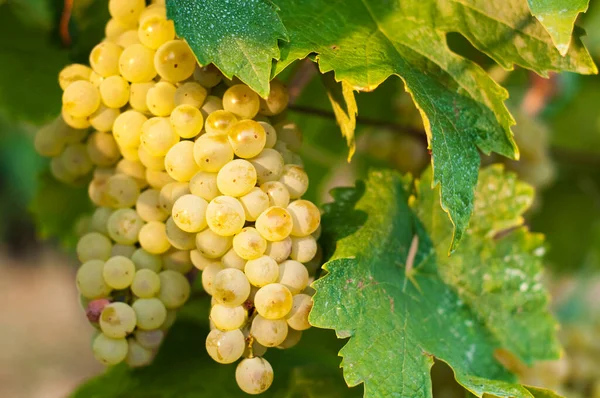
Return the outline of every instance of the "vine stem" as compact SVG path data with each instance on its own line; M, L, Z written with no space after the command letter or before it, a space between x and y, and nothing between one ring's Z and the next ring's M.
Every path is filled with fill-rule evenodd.
M73 5L73 0L64 0L64 5L62 13L60 18L59 29L59 33L61 38L62 44L66 47L70 46L72 42L72 39L69 32L69 23L71 18Z

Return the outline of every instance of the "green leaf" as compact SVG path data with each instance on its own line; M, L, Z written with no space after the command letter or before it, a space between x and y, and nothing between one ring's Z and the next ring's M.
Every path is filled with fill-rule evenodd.
M392 74L401 77L420 111L428 134L434 167L433 184L441 183L442 206L447 210L455 228L454 248L466 229L473 202L473 191L476 184L479 165L478 149L487 154L494 152L510 157L518 156L510 130L513 120L503 103L507 96L506 91L499 86L477 65L451 52L446 43L445 32L459 32L477 48L508 69L517 64L544 75L551 70L563 70L590 73L596 72L596 67L577 36L565 58L559 54L545 30L531 15L526 3L520 0L512 0L499 3L475 0L452 1L448 0L430 1L415 0L399 2L352 0L340 4L317 0L302 1L277 0L281 17L289 33L290 41L281 45L281 59L277 64L275 72L279 72L295 60L315 52L322 72L334 71L336 80L346 82L358 90L373 90Z
M358 109L352 86L345 82L336 82L332 73L322 74L322 81L327 89L328 97L330 101L338 123L343 135L346 139L349 148L348 161L352 159L356 149L355 135L356 123L356 117Z
M571 36L575 21L580 13L587 11L589 0L527 0L532 13L541 23L551 36L556 47L562 55L566 55L568 51L571 40Z
M398 397L432 397L429 373L434 357L444 361L452 367L458 382L479 397L485 393L501 397L533 397L526 388L514 383L516 379L494 359L494 351L500 348L510 349L526 362L557 357L559 350L554 333L555 324L546 311L547 295L539 282L541 238L521 227L497 237L494 233L518 224L521 214L531 202L531 190L497 167L483 170L477 190L474 217L463 244L450 258L446 254L447 241L451 238L451 230L440 208L437 191L417 183L416 194L409 197L413 182L390 171L372 171L366 184L359 184L356 189L340 189L333 192L336 202L327 206L323 221L325 242L336 242L334 255L324 267L329 273L315 283L314 307L310 316L311 323L318 327L335 329L338 337L352 337L340 353L346 381L352 386L365 383L365 397L393 396Z
M110 369L104 374L84 384L73 394L73 398L162 398L166 397L189 398L218 398L248 397L237 386L235 379L235 364L223 365L214 362L207 354L204 345L204 340L209 331L207 326L209 300L206 298L188 303L168 335L153 364L145 368L131 369L123 365ZM331 332L313 329L305 332L299 345L287 350L271 349L265 356L274 368L275 380L270 389L260 396L265 398L274 397L302 398L307 397L361 397L361 389L348 389L344 382L337 364L335 353L340 345Z
M265 98L268 94L273 59L279 59L278 39L287 40L286 30L277 14L276 8L269 0L219 1L167 0L168 17L174 20L177 34L185 39L192 49L200 64L214 63L228 78L237 77Z

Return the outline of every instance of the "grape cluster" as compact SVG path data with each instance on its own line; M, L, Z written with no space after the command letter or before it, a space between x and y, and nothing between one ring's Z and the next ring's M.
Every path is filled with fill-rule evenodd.
M150 363L179 309L190 298L190 281L200 269L203 289L212 296L211 330L205 342L209 355L219 363L232 363L243 357L236 370L237 383L244 392L255 394L265 391L273 380L273 369L262 356L269 347L287 348L296 344L309 325L307 317L312 307L310 282L321 258L316 240L320 230L320 211L312 202L301 199L310 184L297 151L303 139L296 125L281 119L288 102L288 91L277 79L271 82L269 98L262 99L246 85L225 78L214 66L200 67L186 42L176 38L173 22L166 19L165 5L156 3L146 7L144 0L111 0L108 7L112 18L106 26L106 38L90 52L90 67L77 64L66 67L58 77L63 90L62 115L36 135L36 150L51 158L51 171L60 182L79 183L92 175L88 187L89 197L97 207L89 221L88 231L78 241L77 254L82 264L77 274L77 284L89 321L100 330L92 345L98 360L110 366L123 361L134 367Z

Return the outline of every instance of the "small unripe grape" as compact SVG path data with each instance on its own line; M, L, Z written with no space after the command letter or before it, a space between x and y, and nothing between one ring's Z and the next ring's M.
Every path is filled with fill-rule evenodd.
M308 175L306 173L303 167L291 164L283 166L283 171L279 180L279 181L285 185L290 195L290 199L297 199L301 197L307 191L309 183Z
M267 182L279 180L282 175L284 168L284 161L282 156L276 150L267 148L262 151L259 155L249 160L255 168L257 172L257 179L259 184L263 184Z
M235 159L224 165L219 171L217 175L217 186L220 192L226 195L236 197L242 196L250 192L255 187L257 180L257 175L254 166L248 161L241 159Z
M166 185L160 190L159 203L162 208L166 213L171 214L174 203L182 196L190 194L188 184L180 182L173 182Z
M204 256L208 258L215 259L224 255L232 246L233 237L229 236L222 236L217 234L210 229L205 229L197 234L195 238L195 244L199 252Z
M267 319L274 320L282 318L288 314L292 308L293 302L293 297L291 292L285 285L277 283L271 283L260 288L257 292L254 299L254 304L258 313L263 317Z
M275 79L270 82L270 91L267 99L260 98L260 113L267 116L271 116L276 115L284 111L287 107L289 100L289 95L286 87L279 80Z
M245 348L245 339L243 333L238 329L224 332L216 329L210 332L206 340L206 348L208 353L216 362L224 364L233 363L242 356Z
M124 50L118 60L118 71L116 74L120 73L127 80L132 83L139 83L150 82L155 77L157 73L153 63L155 52L141 44L134 44Z
M151 330L158 329L165 321L167 314L166 306L157 298L141 298L132 303L132 307L136 315L137 327L142 330Z
M264 128L259 123L252 120L243 120L234 124L228 131L228 138L236 156L243 158L252 158L259 155L265 146L266 140L266 134Z
M292 237L292 249L290 255L291 259L303 263L307 263L313 259L317 252L317 246L316 239L311 235L303 237Z
M285 209L281 207L274 207L267 208L256 220L255 227L264 238L273 242L282 240L289 236L293 227L293 221L289 212Z
M169 149L179 141L179 136L174 131L168 119L160 117L155 117L146 121L142 127L142 131L140 139L141 143L149 154L153 156L164 156L168 153Z
M194 146L194 158L201 171L218 172L224 165L233 160L234 154L233 149L229 143L226 136L216 135L206 136L208 135L203 135L196 140Z
M316 231L320 224L320 212L316 205L309 201L305 200L296 200L288 205L287 209L293 220L293 227L291 235L301 237L309 235Z
M291 237L288 237L283 240L276 242L268 242L266 252L265 250L265 255L267 255L273 259L278 263L280 263L287 259L290 256L292 248L292 241Z
M104 280L103 276L104 262L100 260L91 260L81 265L77 272L76 278L76 282L79 293L84 297L90 299L95 299L105 297L110 293L112 289Z
M146 16L143 21L140 21L138 32L138 36L141 43L147 47L155 50L157 49L166 42L175 39L175 28L172 20L167 20L165 16Z
M205 128L207 134L218 135L227 135L232 126L238 122L237 117L233 113L223 110L216 110L208 115L206 119Z
M144 10L146 5L144 0L109 0L109 10L111 17L123 24L128 25L133 24L137 22L140 15Z
M196 235L182 230L177 226L172 217L170 217L166 223L166 229L167 237L169 241L173 247L179 250L192 250L196 245Z
M183 104L177 106L172 112L170 116L170 121L176 133L182 138L192 138L199 134L202 129L204 122L203 116L199 109L191 105Z
M284 184L278 181L271 181L261 184L260 189L266 193L269 199L270 206L287 207L290 201L290 197L289 192Z
M105 41L95 46L93 50L91 51L89 60L92 68L97 74L105 78L111 76L119 74L119 60L123 52L123 48L115 43Z
M279 283L287 287L293 294L297 294L306 288L309 282L309 276L308 271L302 263L294 260L286 260L279 265Z
M222 331L228 331L241 328L245 323L247 319L247 310L242 306L230 307L220 304L215 304L211 309L210 314L210 318L218 329Z
M198 65L197 66L193 74L195 80L203 86L203 87L210 88L217 86L221 82L222 78L222 73L212 64L203 67Z
M225 268L219 263L215 262L207 266L202 272L201 279L202 277L202 285L204 289L209 295L213 295L213 285L217 274L221 272Z
M255 117L259 110L260 104L258 95L254 91L244 84L238 84L229 88L223 95L223 108L227 111L231 112L243 119L251 119Z
M62 90L64 90L72 83L76 81L83 80L88 81L92 71L90 67L80 64L71 64L62 69L59 75L59 84Z
M107 107L114 108L120 108L124 106L128 103L130 94L129 87L129 83L123 78L117 75L108 77L101 82L99 89L100 95L103 102Z
M79 80L69 85L65 90L62 97L63 111L74 117L79 117L84 118L94 113L100 107L100 95L97 88L87 81Z
M185 80L190 77L193 73L197 63L196 59L186 42L181 40L171 40L161 45L156 52L154 59L154 66L159 75L166 80L173 82L177 82Z
M258 217L263 212L269 207L270 207L270 203L268 195L258 187L254 187L246 194L238 198L244 208L246 221L255 221Z
M289 326L293 329L301 331L312 327L308 321L308 317L313 306L312 298L308 295L304 294L298 294L293 297L293 305L291 311L287 314L286 319Z
M163 171L165 168L165 156L154 156L150 155L144 147L140 146L138 149L138 153L139 161L148 169L152 171Z
M137 111L130 110L120 114L116 119L113 126L113 135L120 147L137 148L140 144L140 139L142 131L142 127L148 119L145 115Z
M227 196L219 196L212 200L209 204L206 211L206 220L210 229L221 236L231 236L236 234L243 228L245 221L244 209L241 204L237 199Z
M189 183L189 189L192 194L199 196L208 201L210 201L221 194L218 189L217 184L217 174L203 171L198 171L192 178Z
M212 288L212 295L218 303L232 307L238 306L244 303L250 294L250 284L244 273L238 269L228 268L219 272L215 277Z
M106 107L105 105L101 104L99 108L92 114L88 118L90 125L95 129L100 132L111 132L115 121L120 114L120 110L118 109Z
M255 228L250 227L246 227L233 237L233 247L237 255L246 260L251 260L260 257L266 251L267 242L258 232Z
M155 296L159 292L160 288L160 279L158 275L155 271L148 269L141 269L136 271L133 281L131 285L131 290L133 294L140 298L150 298Z
M189 283L185 276L177 272L170 270L165 270L160 273L159 276L161 280L161 289L158 297L163 303L167 309L172 309L180 307L186 302L189 297L191 288Z
M187 232L198 232L207 227L205 214L208 204L204 199L194 195L188 194L177 199L173 206L172 213L173 219L179 228Z
M198 166L194 159L194 143L190 141L180 141L170 148L165 157L165 168L169 175L175 180L181 182L185 182L190 181L193 176L198 172Z
M262 345L266 347L275 347L281 344L286 338L288 331L288 325L284 319L277 319L273 320L265 318L259 314L253 319L250 331L251 335ZM291 296L289 301L292 301Z
M149 111L155 115L163 117L169 116L175 107L174 97L175 97L176 88L173 84L162 81L156 84L148 90L146 100Z
M161 254L167 252L171 246L166 234L166 227L164 223L156 221L151 221L146 224L140 229L139 236L139 241L142 248L152 254Z
M259 257L259 258L247 261L245 266L244 271L249 281L253 286L261 287L278 282L279 274L279 267L276 261L272 258L266 255Z
M104 187L102 199L108 207L117 208L125 208L134 206L140 193L139 188L136 182L133 178L122 174L118 174L110 177L106 182Z
M192 82L186 82L179 86L176 91L174 100L176 106L185 105L189 105L199 109L203 105L208 93L206 89L198 83Z
M78 259L83 263L92 260L98 260L107 261L111 254L112 242L104 235L97 232L90 232L79 239L76 249Z
M95 358L100 362L106 365L115 365L123 361L127 357L128 349L128 341L124 338L114 339L106 336L101 333L94 339L93 347L92 347Z
M156 273L160 272L163 264L162 259L160 256L151 253L142 248L138 249L132 254L131 259L134 263L137 270L146 269L153 271Z

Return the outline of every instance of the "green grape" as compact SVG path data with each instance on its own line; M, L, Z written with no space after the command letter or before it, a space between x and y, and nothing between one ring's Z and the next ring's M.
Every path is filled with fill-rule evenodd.
M272 368L268 361L260 357L256 357L252 358L247 358L241 361L237 366L235 375L237 384L241 390L248 394L254 395L263 393L265 391L271 386L274 377Z
M290 255L291 259L303 263L307 263L313 259L317 252L317 246L316 239L311 235L303 237L292 237L292 247Z
M223 236L219 235L210 229L206 229L195 235L195 244L199 252L205 257L213 259L223 256L232 246L232 242L233 238L230 236Z
M260 112L262 115L271 116L279 114L284 111L287 107L289 102L289 95L286 87L277 79L275 79L270 82L270 91L268 97L265 99L260 98Z
M175 310L169 310L168 308L167 312L167 316L164 323L161 326L161 330L164 331L168 331L177 319L177 311Z
M232 236L242 230L245 220L244 210L239 200L228 196L218 196L209 203L206 210L206 220L210 229L217 234L223 236Z
M170 183L175 182L169 175L166 171L157 171L146 169L146 180L150 186L154 189L160 190L165 186Z
M67 112L64 106L63 106L61 111L61 115L66 124L73 128L78 129L85 129L90 127L89 117L76 117L72 115Z
M181 182L188 182L198 171L198 167L195 162L193 153L194 151L194 143L190 141L180 141L170 148L165 157L165 168L169 175L175 180Z
M61 154L65 146L64 141L60 139L60 136L56 127L56 121L53 122L44 126L35 134L34 145L36 152L45 157L55 157Z
M131 110L122 113L115 119L113 127L113 135L120 147L128 147L137 148L140 144L140 139L142 131L142 127L148 119L141 112Z
M215 304L211 309L210 314L210 319L220 331L229 331L241 328L246 322L247 318L247 311L243 306L231 307L219 304Z
M301 339L302 335L302 331L296 330L292 328L288 328L288 333L285 340L276 348L283 349L288 349L293 347L298 344Z
M146 100L148 91L155 86L155 82L151 81L152 82L131 83L130 88L129 105L135 110L139 112L145 113L149 113L149 109Z
M89 60L92 70L103 78L119 74L119 60L123 52L123 48L115 43L104 41L94 47L90 54Z
M137 270L147 269L153 271L157 274L161 270L163 265L162 258L159 256L151 253L142 248L140 248L135 251L131 257L131 259L134 263Z
M194 79L204 87L211 88L216 86L220 83L222 79L222 75L218 69L212 64L203 67L198 65L197 65L193 74Z
M275 347L283 343L283 342L287 336L288 330L288 325L284 319L277 319L273 320L265 318L259 314L253 320L250 330L250 334L262 345L266 347ZM289 301L292 301L291 296Z
M146 366L150 364L154 357L153 351L144 347L135 340L130 338L128 341L128 350L127 355L125 361L127 365L133 368L138 367Z
M173 110L170 116L170 121L176 133L182 138L192 138L198 135L201 131L204 123L204 119L200 110L192 105L183 104L177 106Z
M101 260L106 261L110 257L112 246L111 241L103 234L96 232L90 232L80 238L77 244L76 250L78 259L83 263L92 260Z
M295 330L302 331L310 328L311 326L308 320L309 315L312 308L313 304L312 298L308 295L304 294L296 294L293 298L293 305L291 311L286 315L286 319L289 327Z
M270 124L266 122L259 121L259 123L263 128L265 130L266 138L265 148L273 148L275 145L277 141L277 134L275 128Z
M137 30L133 29L131 29L124 32L118 37L114 40L116 44L117 44L123 48L126 48L131 46L132 45L136 44L140 44L140 40L139 39Z
M150 155L144 147L140 146L138 149L138 156L140 161L148 170L153 171L161 171L165 170L165 156L154 156Z
M141 298L132 303L132 307L135 312L137 323L137 327L142 330L151 330L160 328L166 319L167 313L165 305L157 298Z
M132 333L136 326L136 314L132 307L127 304L120 302L114 302L104 307L100 316L99 322L102 333L108 337L115 339L126 337L129 333Z
M260 105L259 96L254 91L244 84L238 84L231 87L224 93L222 101L223 101L223 108L227 111L231 112L243 119L252 119L257 115Z
M206 89L201 85L197 83L193 82L187 82L180 85L177 89L175 95L175 102L176 106L187 105L197 108L201 108L206 98L208 93Z
M279 283L287 287L293 294L297 294L306 288L309 282L309 276L308 271L302 263L294 260L286 260L279 265Z
M201 108L201 111L203 115L205 120L206 120L209 115L219 110L223 110L222 101L220 97L208 95L205 101Z
M105 27L105 36L109 41L117 39L121 34L132 28L128 25L122 23L115 19L111 18L107 23Z
M156 76L157 72L154 66L153 61L156 52L140 44L134 44L125 49L120 56L118 62L118 72L127 80L132 83L142 83L149 82Z
M76 283L79 293L84 297L88 299L95 299L105 297L111 292L111 287L107 285L103 278L103 274L104 262L100 260L91 260L81 265L76 276Z
M56 157L51 159L50 164L50 171L53 177L59 181L68 184L72 183L78 178L68 170L62 162L60 158Z
M287 259L290 256L292 248L292 240L289 236L283 240L276 242L267 242L267 248L264 254L274 259L278 263L280 263Z
M185 41L179 40L171 40L161 45L156 52L154 59L154 66L159 75L164 79L173 82L177 82L185 80L190 77L193 73L197 63L194 55Z
M208 204L203 198L194 195L188 194L180 197L174 204L172 210L172 217L177 226L182 230L186 232L198 232L207 227L205 214Z
M171 246L166 233L166 226L164 223L157 221L152 221L145 224L139 231L139 243L144 250L151 254L161 254L167 252Z
M277 207L273 206L264 211L257 219L255 223L255 227L262 236L269 241L275 242L280 241L289 236L293 228L293 220L288 210L281 207Z
M194 267L195 267L201 271L202 271L211 264L215 263L214 262L213 260L208 258L201 254L198 250L195 249L190 251L190 259Z
M111 251L111 257L120 256L121 256L129 258L132 256L136 249L136 247L132 245L116 244L114 244Z
M290 199L297 199L301 197L306 192L308 188L309 182L308 176L302 167L292 164L288 164L283 167L283 171L279 180L279 181L285 185L290 195Z
M266 134L264 128L259 123L252 120L243 120L234 124L228 131L228 138L236 156L248 159L259 155L265 146L266 140Z
M112 18L116 20L125 25L129 25L137 23L139 17L143 11L145 9L146 5L144 0L109 0L109 11Z
M172 309L180 307L186 302L189 297L191 288L189 283L185 276L175 271L169 270L164 270L159 275L161 282L161 289L158 298L160 299L167 309Z
M301 237L309 235L316 231L320 224L320 213L318 208L312 202L304 200L296 200L288 205L287 210L291 216L293 221L293 226L291 235L298 237Z
M123 174L130 177L134 179L139 188L142 189L147 186L147 182L145 178L145 167L138 161L134 161L126 159L121 159L117 164L115 170L117 174Z
M245 339L243 334L240 330L222 331L215 329L208 334L206 341L206 350L213 360L219 363L226 364L233 363L241 357L245 348Z
M135 339L139 345L145 348L152 350L159 348L165 336L165 332L159 329L157 330L136 330L134 333Z
M64 90L73 82L81 80L88 81L92 71L90 67L80 64L71 64L62 69L59 74L59 84L62 90Z
M202 272L201 279L204 290L210 295L212 295L214 291L213 288L215 279L217 274L221 272L225 268L219 263L215 262L207 266Z
M163 210L171 215L173 206L177 199L185 195L190 194L188 184L181 182L174 182L166 185L160 190L159 203Z
M66 124L62 117L58 116L60 117L55 118L53 124L56 130L57 139L62 141L66 144L78 144L87 139L88 131L74 128Z
M221 194L218 189L217 184L217 174L203 171L198 171L192 178L189 183L189 190L192 194L200 197L206 200L206 201L210 201Z
M226 136L220 136L210 135L212 136L203 135L196 140L194 146L194 158L201 171L218 172L222 167L233 159L234 155L233 150Z
M212 289L213 291L212 296L218 303L232 307L238 306L244 303L247 299L250 293L250 284L244 273L238 269L228 268L219 272L214 279Z
M266 193L269 199L270 206L275 206L284 208L288 206L290 201L290 196L289 192L284 184L278 181L270 181L260 185L260 189Z
M102 274L105 282L114 289L124 289L129 287L133 281L135 274L135 265L129 258L122 256L114 256L104 263L104 266Z
M107 167L112 165L119 159L120 155L118 146L112 135L113 134L102 132L94 132L89 137L86 144L86 150L89 158L93 164L102 167Z
M110 366L115 365L123 361L127 357L128 349L128 343L126 339L122 338L115 339L108 337L101 333L96 336L94 340L92 349L95 357L99 362Z
M100 233L104 235L108 235L108 220L113 211L113 210L107 207L99 207L95 209L95 210L92 216L91 223L91 230Z
M244 270L245 265L246 261L237 254L233 247L222 256L221 261L224 267L229 268L233 268L241 270Z
M285 285L278 283L271 283L260 288L257 292L254 299L254 304L258 313L263 317L267 319L274 320L282 318L288 314L292 308L293 302L293 296L289 289ZM280 272L280 280L281 278L281 270Z
M87 81L79 80L69 85L65 90L62 97L63 111L74 117L86 118L95 112L100 107L100 95L97 88Z
M252 260L261 257L266 250L267 242L254 227L246 227L233 237L233 248L238 256L246 260Z
M115 121L120 114L120 110L112 108L106 107L105 105L101 104L99 108L91 115L88 118L90 125L95 129L100 132L111 132Z
M249 162L243 159L235 159L224 165L219 171L217 175L217 186L220 192L221 192L225 195L236 197L242 196L250 192L257 182L257 174L253 165Z
M67 146L59 156L60 161L68 173L76 177L80 177L88 174L93 169L93 164L88 155L86 146L83 144L72 144Z
M214 135L227 135L229 131L238 121L237 117L233 113L223 110L215 110L206 117L205 128L207 134Z
M131 285L131 290L133 294L140 298L150 298L155 296L159 292L160 288L160 279L155 271L148 269L140 269L136 271L135 276Z
M294 122L286 122L274 126L277 132L278 142L285 143L288 149L294 152L299 151L302 145L303 138L302 133L298 127Z
M167 20L165 16L155 16L146 16L140 23L138 31L138 36L141 43L147 47L155 50L157 49L166 42L175 39L175 28L172 20Z
M172 217L170 217L166 223L166 231L167 237L172 246L179 250L191 250L195 248L195 243L196 235L193 233L189 233L182 230L177 226Z
M129 84L125 79L120 76L111 76L104 79L101 83L99 89L101 99L106 106L112 108L120 108L128 103L130 93L129 90Z
M139 19L139 23L142 24L147 18L158 17L166 18L167 16L166 9L163 1L161 5L154 1L154 3L145 8L140 15Z
M109 235L116 243L127 245L132 245L138 242L138 235L144 224L144 222L135 210L128 208L123 208L114 211L109 218L107 226Z
M174 131L168 119L159 117L154 117L145 122L142 128L141 139L141 143L149 154L153 156L165 156L168 152L170 148L178 142L180 138Z
M152 114L161 117L169 116L175 107L174 97L175 97L176 88L172 83L161 81L156 84L148 90L146 99L148 108Z
M141 219L147 222L154 221L165 221L169 214L163 210L159 202L160 191L153 189L147 189L140 194L136 203L136 210Z
M164 267L165 269L172 270L178 272L182 274L186 274L193 269L194 266L191 260L190 250L181 251L183 250L172 250L163 255Z
M283 173L284 169L284 161L282 156L276 150L266 148L259 155L249 160L255 168L257 172L257 177L258 183L262 185L267 182L275 181L279 180Z
M249 281L253 286L260 287L276 283L279 278L279 267L276 261L272 258L266 255L260 257L246 262L244 271Z

